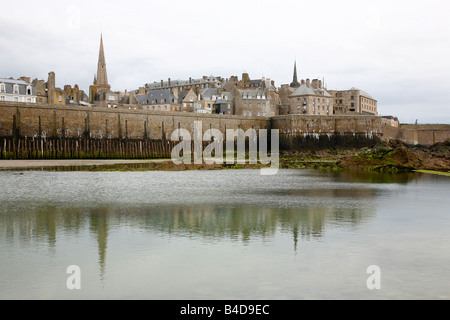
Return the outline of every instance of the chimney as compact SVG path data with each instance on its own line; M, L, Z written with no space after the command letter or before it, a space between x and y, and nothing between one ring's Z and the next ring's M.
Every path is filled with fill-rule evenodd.
M161 89L164 85L163 80L161 80Z
M168 85L170 88L171 84L171 78L168 78Z
M322 89L323 87L323 85L322 80L319 80L319 88Z
M305 84L305 80L303 78L301 81L301 85L304 85Z
M309 88L311 84L310 79L306 79L306 86Z
M190 76L189 80L189 84L193 83L192 82L192 78Z
M30 84L31 83L31 79L32 78L23 76L18 79L26 82Z
M275 81L273 80L272 79L271 84L274 88L275 86Z

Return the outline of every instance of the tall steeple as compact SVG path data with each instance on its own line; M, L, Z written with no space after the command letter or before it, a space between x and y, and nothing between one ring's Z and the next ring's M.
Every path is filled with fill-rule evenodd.
M298 82L297 73L296 60L294 63L294 70L293 81L290 85L290 87L295 88L297 88L301 86L302 85Z
M104 89L109 90L110 88L108 82L106 66L106 62L104 52L103 42L102 35L101 36L100 46L98 63L97 80L97 85L98 89Z

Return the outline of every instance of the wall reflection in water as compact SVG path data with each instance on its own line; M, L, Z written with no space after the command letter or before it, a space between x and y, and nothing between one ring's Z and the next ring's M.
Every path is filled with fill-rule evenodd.
M287 234L291 237L293 250L297 250L300 242L321 239L324 235L326 227L346 227L357 228L360 224L374 216L374 210L355 208L325 207L275 208L251 206L222 206L210 204L202 204L194 206L170 205L152 207L137 207L133 208L108 205L93 208L42 206L18 212L16 207L13 214L8 214L8 206L0 214L0 241L16 245L32 247L39 243L53 249L60 238L84 237L87 232L95 239L98 250L98 261L101 275L105 274L108 244L108 235L111 230L118 232L126 229L155 235L199 239L207 243L223 239L240 242L245 246L252 241L269 241L279 234ZM368 196L368 190L362 190L364 196ZM312 191L306 191L310 196Z

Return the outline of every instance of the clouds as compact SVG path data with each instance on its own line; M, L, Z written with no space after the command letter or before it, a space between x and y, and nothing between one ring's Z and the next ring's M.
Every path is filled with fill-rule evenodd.
M300 78L325 78L330 89L346 89L355 86L367 91L378 99L381 113L396 115L406 122L424 119L430 122L450 122L449 90L450 82L450 26L448 16L450 4L445 0L413 1L314 1L282 0L278 1L230 0L226 2L201 1L72 1L68 6L62 1L27 1L22 7L10 2L4 3L0 23L0 74L4 77L25 75L45 79L49 71L56 71L58 86L78 83L82 89L87 90L96 71L100 33L103 33L109 80L114 90L136 89L146 83L169 78L173 79L214 75L226 77L240 74L245 70L254 78L265 76L275 80L277 85L291 82L293 61L297 57ZM426 110L419 107L422 101L428 101Z

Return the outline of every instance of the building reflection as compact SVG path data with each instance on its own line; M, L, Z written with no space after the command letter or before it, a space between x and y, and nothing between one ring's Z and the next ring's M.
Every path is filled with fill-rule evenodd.
M21 214L10 215L0 210L0 239L13 243L18 242L22 245L35 241L46 242L49 248L54 248L60 239L71 237L84 237L87 230L95 239L98 252L98 260L101 278L105 275L108 246L108 235L110 227L125 228L158 235L169 235L173 237L189 237L206 241L209 239L218 240L224 239L243 243L245 245L257 241L269 241L278 234L285 234L291 237L293 250L298 250L302 241L312 241L321 239L328 228L357 228L376 214L374 209L349 208L336 205L301 207L264 207L247 205L243 206L224 206L211 204L191 205L193 206L173 205L154 207L136 207L104 206L96 208L60 208L56 206L47 206L35 208Z

